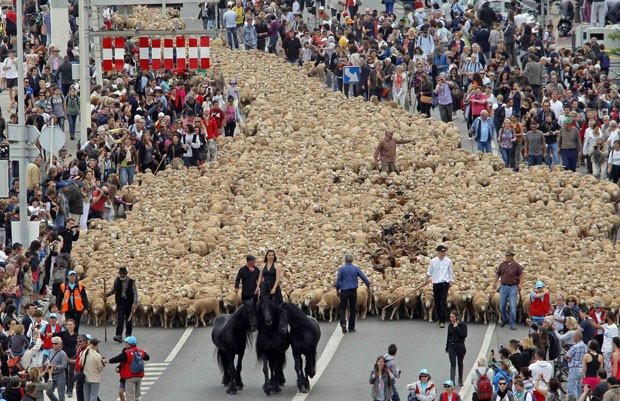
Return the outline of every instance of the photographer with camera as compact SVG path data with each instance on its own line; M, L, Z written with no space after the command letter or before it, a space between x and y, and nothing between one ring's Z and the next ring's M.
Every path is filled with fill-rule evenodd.
M373 400L378 401L390 400L393 394L395 379L393 374L390 369L386 366L386 362L384 356L379 356L377 359L369 378L369 383L372 385L371 396Z

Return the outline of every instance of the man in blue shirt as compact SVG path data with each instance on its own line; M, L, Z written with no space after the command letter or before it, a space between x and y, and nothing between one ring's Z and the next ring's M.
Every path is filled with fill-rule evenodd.
M348 332L355 332L355 326L357 299L358 276L363 281L368 288L370 287L370 282L358 266L352 264L353 256L347 253L344 258L346 263L339 268L335 287L340 298L339 312L340 314L340 323L343 333L347 333L347 326L345 321L347 304L349 305L349 313Z
M496 130L492 120L488 116L488 111L483 110L480 115L473 123L471 129L471 133L475 136L475 140L477 144L478 151L484 153L492 153L492 145L491 147L492 140L496 135Z

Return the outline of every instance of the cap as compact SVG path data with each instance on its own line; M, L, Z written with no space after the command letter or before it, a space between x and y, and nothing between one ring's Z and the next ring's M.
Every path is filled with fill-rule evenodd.
M165 117L165 114L162 112L161 111L158 115L158 118Z
M535 288L543 288L545 286L543 281L542 283L542 281L540 281L540 280L535 283Z
M448 249L447 247L443 245L439 245L438 247L437 245L436 251L447 251Z
M570 117L566 117L565 119L564 117L564 124L570 124L571 122L571 121Z
M515 252L511 249L509 249L505 251L505 255L515 255Z
M137 340L135 336L128 336L122 341L124 342L134 346L137 344Z
M85 334L85 336L89 341L93 339L92 335L90 334Z
M324 6L320 6L319 9L320 10L325 10L325 7Z
M448 386L452 387L454 386L454 382L451 380L446 380L443 384L444 386Z
M429 375L429 371L428 370L424 368L425 369L421 369L419 373L419 375L424 375L422 374Z
M124 266L119 269L119 274L127 274L128 272L127 268Z
M101 341L96 338L92 338L89 340L91 345L95 346L99 344L100 342Z
M11 52L14 53L16 52L15 49L10 49L9 52L10 54Z
M68 274L68 276L72 275L76 275L76 272L72 270L73 271L69 271Z
M49 317L50 319L53 318L58 318L57 314L55 313L50 313Z
M248 261L252 261L257 259L256 258L254 255L250 254L249 253L246 257L247 262Z

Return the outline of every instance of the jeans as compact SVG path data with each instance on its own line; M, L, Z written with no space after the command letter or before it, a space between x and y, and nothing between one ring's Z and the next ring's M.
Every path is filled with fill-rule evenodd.
M64 127L65 117L64 115L62 116L57 117L58 122L58 126L64 131Z
M238 27L235 27L231 28L226 28L227 38L228 43L230 48L233 49L239 49L238 33L237 28Z
M215 139L208 139L207 142L207 147L208 151L207 162L213 161L216 159L217 155L218 148L217 143Z
M567 389L568 395L574 395L577 400L580 396L582 391L581 384L581 380L582 368L581 367L577 368L570 368L567 381Z
M228 137L233 137L236 127L236 121L232 120L231 120L227 122L225 128L225 136Z
M95 401L97 400L100 383L98 383L84 382L83 388L84 400L85 401Z
M135 170L135 165L133 166L129 166L125 167L121 166L120 170L121 186L122 187L128 184L132 184L134 180Z
M490 139L484 142L478 141L477 142L477 146L478 152L487 153L492 153L492 148L491 141Z
M67 84L61 83L61 91L64 97L66 98L69 92L70 88L72 84L73 83Z
M278 36L275 36L271 37L270 35L269 39L268 48L268 52L270 53L277 54L277 48Z
M389 14L393 14L394 12L394 2L391 2L385 1L385 11Z
M528 155L528 165L529 167L533 166L542 165L543 163L543 156L541 155Z
M510 167L510 162L514 148L505 148L499 147L499 150L505 165L505 167Z
M558 165L559 160L558 155L558 144L557 142L555 143L546 145L547 149L547 153L548 157L547 158L546 163L548 166L553 165Z
M67 119L69 123L69 128L70 138L74 138L75 137L76 125L78 115L72 115L68 114L67 117Z
M509 286L505 285L500 285L500 309L502 317L503 322L509 321L510 326L514 327L516 323L516 316L518 297L518 286L516 285ZM507 305L508 301L510 305L510 316L508 316Z
M65 390L66 385L65 381L66 381L65 373L63 371L62 373L53 375L52 377L53 383L51 388L45 391L48 397L51 401L65 401ZM58 388L58 397L53 393Z
M578 151L577 147L572 149L561 149L560 152L562 159L563 166L568 170L575 172L576 171L578 155Z
M342 327L346 327L346 314L347 304L349 307L349 312L348 329L351 330L355 329L356 310L357 302L357 290L355 287L354 289L342 290L340 292L340 301L339 308L340 324Z
M544 320L545 316L531 316L531 318L532 322L536 324L538 326L542 326L542 324Z

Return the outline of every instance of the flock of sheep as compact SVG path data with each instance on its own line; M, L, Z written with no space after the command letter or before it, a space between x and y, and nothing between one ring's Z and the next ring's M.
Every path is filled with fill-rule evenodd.
M365 102L323 89L319 80L306 77L299 70L270 55L253 52L231 52L218 44L212 44L212 56L228 78L238 78L246 120L241 133L233 138L220 138L220 159L198 169L179 166L158 173L138 175L135 183L126 190L138 201L124 220L111 223L99 222L73 246L73 266L85 272L84 280L92 300L93 318L100 322L104 317L103 277L110 283L121 265L127 266L140 291L140 308L135 317L146 325L178 326L208 324L216 314L234 311L240 300L232 285L246 253L263 254L273 248L284 269L281 286L286 298L320 319L329 320L336 318L338 299L332 286L343 255L350 251L372 282L371 291L359 289L358 312L376 314L385 318L432 318L431 287L419 288L437 243L446 244L455 266L455 278L448 301L468 319L486 323L497 315L498 296L491 284L505 248L513 248L525 270L522 315L527 317L529 294L535 280L543 280L553 293L574 294L586 305L598 300L617 310L620 288L614 270L619 260L612 238L620 225L614 203L620 199L617 185L570 172L537 167L514 173L493 156L468 153L460 147L460 132L452 125L412 115L390 103ZM371 156L387 128L393 129L397 138L415 139L413 144L399 145L397 162L401 175L378 172ZM426 218L407 241L377 242L383 232L403 225L412 214ZM411 240L419 249L412 253Z

